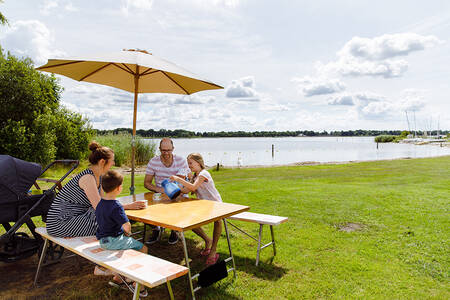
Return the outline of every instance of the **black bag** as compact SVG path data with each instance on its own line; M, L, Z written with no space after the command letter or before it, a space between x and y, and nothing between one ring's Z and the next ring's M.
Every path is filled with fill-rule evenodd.
M220 280L227 277L228 273L227 270L226 263L223 259L222 261L220 261L215 264L208 267L199 273L200 275L199 274L198 284L202 287L207 287Z

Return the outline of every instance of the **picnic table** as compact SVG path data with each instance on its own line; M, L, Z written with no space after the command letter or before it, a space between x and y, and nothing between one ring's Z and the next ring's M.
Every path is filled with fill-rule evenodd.
M189 264L189 259L184 232L219 220L223 220L228 246L230 256L224 260L227 262L232 260L232 268L227 271L233 271L236 277L236 271L234 259L232 252L227 224L224 218L249 210L249 206L198 199L179 197L175 200L170 200L166 195L162 195L162 199L157 201L153 200L153 192L139 194L121 197L117 199L123 204L141 200L146 200L148 204L147 208L140 210L126 210L126 214L130 220L138 221L146 224L158 226L171 229L179 232L182 240L186 266L188 269L188 280L193 300L195 297L195 292L201 288L199 286L194 289L192 280L198 277L198 274L192 276Z

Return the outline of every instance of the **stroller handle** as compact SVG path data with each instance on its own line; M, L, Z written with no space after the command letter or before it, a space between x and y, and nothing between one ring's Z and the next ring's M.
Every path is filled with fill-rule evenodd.
M79 160L55 160L45 167L46 168L42 171L40 176L42 176L49 168L58 163L67 164L72 164L72 165L71 169L67 171L65 175L63 176L58 180L57 181L49 180L47 181L55 183L50 189L50 191L53 191L57 186L60 187L61 187L61 182L71 173L79 166Z

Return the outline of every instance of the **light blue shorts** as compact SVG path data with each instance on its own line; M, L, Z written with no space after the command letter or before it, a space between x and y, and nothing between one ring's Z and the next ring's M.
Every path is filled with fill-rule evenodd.
M143 246L144 245L140 242L131 237L126 236L122 234L116 237L105 237L100 239L100 244L101 248L108 250L126 250L128 249L141 250Z

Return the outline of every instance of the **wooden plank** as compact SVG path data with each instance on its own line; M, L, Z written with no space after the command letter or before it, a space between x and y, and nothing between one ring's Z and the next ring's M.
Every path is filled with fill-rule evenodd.
M95 236L78 237L70 238L59 238L51 236L47 232L45 227L36 228L36 233L65 248L95 263L122 275L146 286L150 287L154 287L176 278L184 275L188 272L187 268L135 250L105 250L101 248L98 241Z
M228 219L233 220L237 220L251 222L260 224L273 225L278 225L280 224L288 221L288 218L286 217L277 216L264 214L254 213L248 212L244 212L229 217Z

